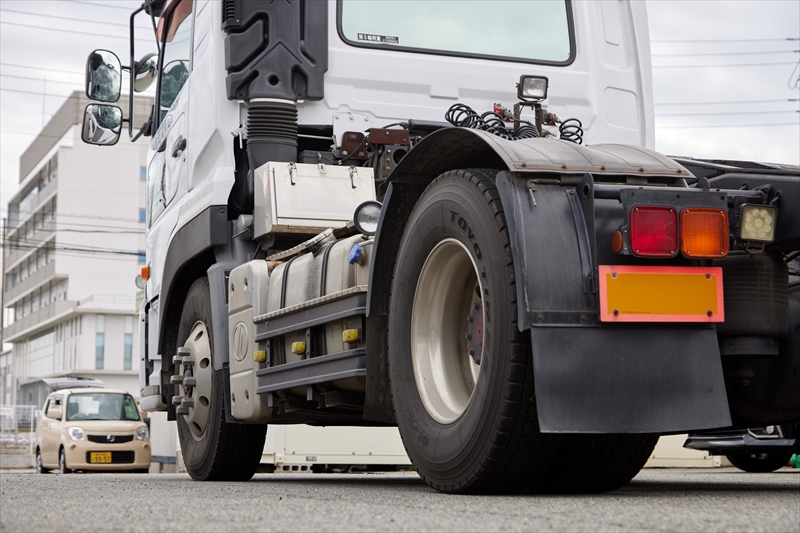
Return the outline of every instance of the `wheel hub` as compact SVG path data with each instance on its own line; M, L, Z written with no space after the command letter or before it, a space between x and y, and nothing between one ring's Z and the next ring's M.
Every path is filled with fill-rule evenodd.
M208 332L204 323L199 321L194 326L184 346L178 349L178 354L175 358L177 379L173 379L177 386L176 390L178 394L173 398L173 402L176 406L176 415L184 417L192 435L198 440L202 437L209 422L210 406L212 394L213 367L211 363L211 351Z
M411 319L411 352L415 379L421 399L428 413L437 421L444 424L452 423L464 413L471 400L480 371L485 335L483 308L481 298L482 290L475 265L468 249L457 239L445 239L435 246L423 265L416 288Z

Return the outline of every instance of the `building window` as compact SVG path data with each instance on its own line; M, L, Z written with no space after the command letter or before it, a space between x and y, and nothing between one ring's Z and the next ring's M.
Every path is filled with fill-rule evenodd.
M145 222L146 220L146 210L142 208L143 209L139 209L139 222Z
M96 358L95 369L104 369L104 348L105 344L104 329L104 320L105 316L97 314L96 317Z
M142 181L146 181L146 176L147 178L146 171L146 167L142 166L141 168L140 166L140 180Z
M132 370L133 339L133 316L126 316L125 319L124 346L124 370Z
M138 254L138 263L141 264L145 264L146 262L146 254L144 251L140 251Z

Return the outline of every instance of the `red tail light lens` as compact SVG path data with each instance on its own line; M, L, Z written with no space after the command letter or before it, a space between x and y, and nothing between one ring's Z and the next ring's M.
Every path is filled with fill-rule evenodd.
M674 208L653 206L638 206L631 209L630 217L630 237L631 251L633 255L643 257L675 257L679 249L677 212Z

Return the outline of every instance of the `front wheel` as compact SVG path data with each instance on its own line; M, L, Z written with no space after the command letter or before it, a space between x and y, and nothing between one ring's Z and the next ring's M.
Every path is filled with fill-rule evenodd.
M43 466L41 456L41 452L37 447L35 459L35 463L36 473L38 474L42 474L47 472L47 471Z
M446 172L429 185L414 208L401 241L394 270L389 317L389 368L395 413L403 443L418 473L430 486L442 492L465 493L510 493L519 491L543 473L562 437L539 433L533 386L533 371L528 332L519 332L516 321L516 290L509 236L502 207L494 182L495 170L467 170Z
M181 363L176 363L176 370L184 382L176 385L176 397L180 403L177 409L177 424L182 453L187 471L193 479L207 481L243 481L251 478L259 466L264 444L267 425L229 423L225 421L223 370L214 370L210 289L207 278L201 278L194 282L187 293L182 312L178 332L178 345L189 350Z
M791 450L786 451L778 451L763 453L731 453L726 455L729 461L736 467L746 472L757 473L765 473L772 472L788 464L793 454Z
M64 448L61 448L59 454L59 474L67 474L72 472L67 466Z

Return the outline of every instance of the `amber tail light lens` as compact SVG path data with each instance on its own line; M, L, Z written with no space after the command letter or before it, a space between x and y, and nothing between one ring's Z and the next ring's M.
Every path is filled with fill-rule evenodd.
M631 251L634 255L642 257L674 257L678 251L678 231L677 214L674 208L655 206L637 206L632 209L630 215L630 235Z
M685 208L681 213L681 230L682 252L684 256L691 258L717 258L726 256L728 252L729 238L727 212L716 208Z

